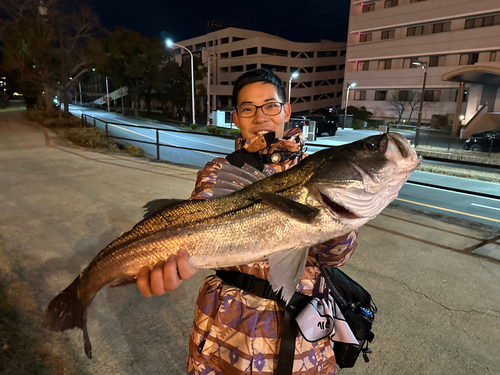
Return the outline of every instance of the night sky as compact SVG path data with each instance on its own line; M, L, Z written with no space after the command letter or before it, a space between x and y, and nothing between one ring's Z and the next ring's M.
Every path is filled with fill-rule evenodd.
M346 41L350 0L251 0L246 2L214 0L210 1L168 0L126 0L114 1L90 0L94 12L98 14L102 23L108 30L113 31L116 26L123 26L138 32L145 36L159 38L166 35L175 41L179 41L206 34L208 21L214 21L236 27L259 31L279 36L286 39L297 42L317 42L323 39L338 41Z

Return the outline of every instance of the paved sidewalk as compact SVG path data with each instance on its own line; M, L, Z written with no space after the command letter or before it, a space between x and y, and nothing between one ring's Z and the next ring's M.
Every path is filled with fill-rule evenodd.
M96 297L89 312L88 332L94 348L94 360L89 360L84 356L81 330L55 334L45 332L40 325L46 305L60 290L67 286L102 248L141 219L143 205L154 198L188 198L195 180L196 169L172 164L154 162L116 154L108 154L74 147L40 126L24 119L21 112L0 113L0 303L0 315L11 310L18 314L18 326L0 326L0 333L15 331L8 343L0 336L0 373L15 374L185 374L185 360L194 304L201 281L211 271L201 271L177 290L162 297L146 299L134 287L103 289ZM379 216L361 228L358 248L343 270L369 290L379 309L374 326L375 339L370 363L364 363L361 357L353 369L339 370L339 374L400 375L426 374L475 375L500 375L500 262L472 253L475 247L496 234L496 229L464 221L392 205ZM26 345L16 342L24 336Z

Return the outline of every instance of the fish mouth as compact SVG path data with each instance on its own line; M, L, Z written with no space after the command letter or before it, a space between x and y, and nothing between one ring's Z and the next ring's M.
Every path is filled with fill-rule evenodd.
M323 201L326 206L338 216L347 219L353 220L355 219L359 219L360 217L355 214L345 207L337 203L332 200L327 196L322 193L320 193Z

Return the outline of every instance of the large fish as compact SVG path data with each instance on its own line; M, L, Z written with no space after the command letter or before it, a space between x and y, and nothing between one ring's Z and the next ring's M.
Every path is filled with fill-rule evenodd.
M296 166L284 172L266 177L262 173L247 166L242 169L228 164L219 173L214 192L218 196L238 189L229 195L205 200L192 200L174 204L145 218L102 250L70 285L50 302L44 318L45 327L53 331L62 331L76 327L83 329L85 353L91 359L91 346L86 325L88 307L98 291L111 281L120 286L132 282L143 265L151 267L182 248L190 254L190 263L197 268L213 268L233 266L268 259L270 267L269 280L275 291L280 290L285 301L291 298L303 272L309 247L348 233L358 228L377 215L396 197L401 187L421 161L404 137L395 132L371 137L350 144L322 150L306 158Z

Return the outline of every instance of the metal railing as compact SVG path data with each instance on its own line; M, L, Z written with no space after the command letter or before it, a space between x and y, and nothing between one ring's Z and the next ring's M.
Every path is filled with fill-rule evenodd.
M92 126L98 129L97 122L103 123L106 138L112 137L113 139L131 142L137 142L145 144L156 145L156 160L160 160L160 153L161 147L166 147L184 150L201 152L199 149L192 148L173 145L162 144L160 141L160 132L164 132L197 134L201 133L168 129L145 126L117 123L108 121L92 116L87 115L82 113L81 118L83 127ZM117 136L112 134L109 129L109 125L114 126L127 127L137 129L146 129L155 131L155 142ZM212 153L226 156L229 154L215 151L209 151ZM203 135L221 138L219 136L208 133ZM87 120L91 118L91 122Z

